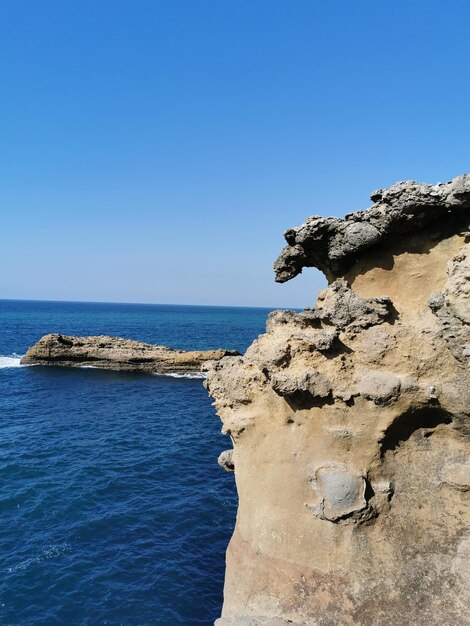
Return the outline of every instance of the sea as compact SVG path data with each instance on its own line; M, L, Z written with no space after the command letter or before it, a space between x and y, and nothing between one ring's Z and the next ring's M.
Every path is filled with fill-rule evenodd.
M264 328L269 309L187 306L0 300L0 626L189 625L210 625L221 613L226 548L234 527L237 505L234 477L216 465L219 452L231 447L230 439L221 435L221 424L200 378L183 378L90 369L20 366L20 358L43 334L112 335L183 349L237 348L242 353Z

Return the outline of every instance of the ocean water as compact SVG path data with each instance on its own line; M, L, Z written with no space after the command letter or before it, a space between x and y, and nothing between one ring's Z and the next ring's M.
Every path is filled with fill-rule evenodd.
M116 335L183 349L236 348L242 352L264 328L269 309L12 301L0 301L0 625L38 626L211 624L221 611L225 550L234 526L237 502L233 475L223 471L215 462L219 453L230 446L230 440L220 434L220 425L201 380L109 372L92 369L68 369L19 366L19 357L46 332L82 335Z

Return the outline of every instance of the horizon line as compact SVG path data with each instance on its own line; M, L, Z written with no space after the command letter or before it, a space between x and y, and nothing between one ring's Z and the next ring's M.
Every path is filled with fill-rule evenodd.
M246 309L293 310L302 310L302 307L282 307L239 305L192 304L174 303L156 303L134 302L110 301L80 300L41 299L15 298L0 298L0 302L31 302L54 303L79 304L98 304L121 305L150 306L169 306L195 307L218 308L237 308Z

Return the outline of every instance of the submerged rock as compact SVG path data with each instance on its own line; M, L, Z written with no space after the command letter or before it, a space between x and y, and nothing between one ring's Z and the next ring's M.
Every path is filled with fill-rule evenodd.
M288 280L310 265L324 270L331 284L319 295L317 304L300 313L281 311L270 314L266 333L257 338L244 355L208 364L207 386L223 423L223 432L231 434L239 503L236 527L228 549L222 624L286 623L364 626L470 624L468 610L470 603L470 463L470 174L436 186L405 182L373 194L374 208L339 218L310 218L304 225L285 234L288 245L276 262L277 281Z
M93 367L103 369L123 371L136 371L160 374L199 374L204 363L211 360L217 361L227 356L234 356L240 354L234 350L183 351L160 346L117 337L101 336L76 337L58 334L49 334L44 336L33 346L29 349L21 361L22 364L28 364L65 367Z

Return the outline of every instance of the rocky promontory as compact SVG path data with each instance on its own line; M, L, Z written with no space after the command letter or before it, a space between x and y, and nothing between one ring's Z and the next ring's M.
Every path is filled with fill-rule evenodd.
M288 245L274 265L278 282L291 279L306 267L317 267L325 273L330 284L304 312L276 311L269 316L266 332L244 354L208 364L207 386L234 448L220 456L221 467L235 472L239 503L236 526L228 551L221 626L277 624L379 626L398 624L406 626L470 624L470 237L470 174L444 184L428 185L407 181L373 193L373 207L338 218L313 217L285 234Z
M206 361L213 360L217 361L226 356L235 356L239 354L236 350L223 350L185 351L117 337L105 336L94 336L80 337L57 334L49 334L44 336L33 346L29 349L21 361L22 364L68 367L93 367L103 369L122 371L135 371L159 374L196 374L201 372L201 367Z

